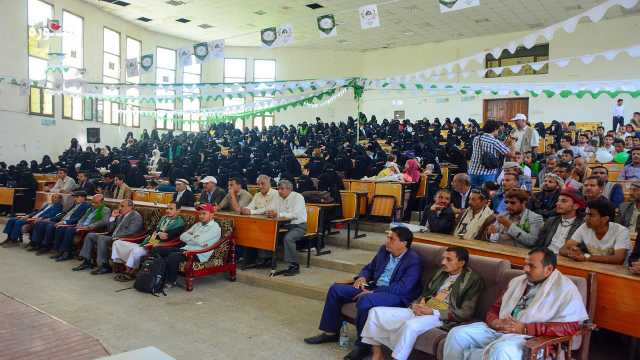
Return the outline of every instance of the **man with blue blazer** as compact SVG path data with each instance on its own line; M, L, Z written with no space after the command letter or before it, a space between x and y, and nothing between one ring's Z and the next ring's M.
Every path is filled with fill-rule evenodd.
M32 224L35 224L39 221L44 221L55 217L63 213L62 195L58 194L52 194L51 197L50 202L44 205L40 210L35 210L27 215L10 218L5 226L4 231L7 235L6 241L2 243L2 247L9 247L18 246L21 241L22 243L23 226L27 225L25 228L24 232L28 232L26 228L32 228Z
M406 306L419 296L421 289L422 262L418 254L410 248L413 237L411 231L404 227L394 227L388 234L385 245L381 247L372 261L364 267L353 284L346 284L334 283L329 290L327 295L320 325L321 334L304 340L308 344L319 344L329 342L337 342L339 338L339 332L342 320L341 313L342 305L355 301L357 310L356 324L358 336L354 349L343 359L348 360L357 360L362 359L370 353L370 346L360 342L360 334L365 323L370 309L377 306L399 307Z
M91 208L90 204L86 201L87 195L84 191L77 191L73 193L75 202L74 206L57 222L42 223L42 226L37 226L34 230L34 235L38 230L39 234L37 237L39 239L40 245L36 253L38 256L49 252L53 248L55 233L58 228L62 226L72 225L76 225L88 209Z

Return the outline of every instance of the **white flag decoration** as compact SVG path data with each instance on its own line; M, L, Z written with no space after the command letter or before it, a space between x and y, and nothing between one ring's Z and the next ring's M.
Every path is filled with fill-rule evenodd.
M130 59L126 59L126 65L127 77L134 77L139 76L140 72L138 60L138 58L134 58Z
M456 11L471 7L480 6L480 0L439 0L440 8L441 13L451 12L452 11Z
M361 27L363 29L375 28L380 26L380 20L377 5L374 4L370 5L366 5L359 8L359 12Z
M223 59L224 57L224 52L225 42L222 38L221 40L215 40L208 43L209 57L212 59Z
M179 48L178 51L178 62L180 67L183 67L192 65L192 60L193 48L191 47L187 47L183 48Z
M283 24L277 28L277 39L274 47L286 46L292 43L294 39L293 28L292 24Z

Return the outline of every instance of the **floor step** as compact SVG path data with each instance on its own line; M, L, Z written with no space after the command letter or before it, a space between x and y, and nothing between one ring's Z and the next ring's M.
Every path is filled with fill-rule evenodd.
M311 267L317 267L355 274L359 272L365 264L369 263L375 254L373 251L351 248L353 249L347 249L344 247L334 246L326 246L324 250L328 250L332 253L320 256L315 256L315 251L312 250L311 263ZM299 253L300 264L306 264L307 258L306 253Z
M356 239L353 238L353 230L352 232L350 245L351 249L357 249L377 252L381 245L385 243L387 234L383 232L361 231L360 234L365 234L367 236ZM327 236L325 241L328 245L346 248L347 244L347 239L346 230L341 230L339 234Z
M302 266L301 273L296 276L288 277L283 276L269 277L270 269L253 269L237 272L237 280L246 284L265 288L320 301L324 301L326 297L326 293L331 285L337 281L345 281L353 278L354 275L351 273L316 267L307 268Z

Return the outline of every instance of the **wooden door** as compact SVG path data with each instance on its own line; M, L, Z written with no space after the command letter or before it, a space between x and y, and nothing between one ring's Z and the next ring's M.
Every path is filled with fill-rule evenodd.
M506 122L513 118L516 114L520 113L525 114L528 118L528 106L529 98L510 98L506 99L490 99L484 100L483 118L483 122L489 119Z

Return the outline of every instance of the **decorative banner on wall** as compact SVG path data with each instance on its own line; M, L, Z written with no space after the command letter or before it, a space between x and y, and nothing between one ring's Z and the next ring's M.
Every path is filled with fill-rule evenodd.
M276 27L270 27L262 30L261 31L261 42L263 47L265 47L269 48L274 47L274 45L277 39L277 31Z
M283 24L277 28L277 38L276 43L274 47L286 46L292 43L294 39L293 28L292 24Z
M133 58L131 59L127 59L126 61L126 65L127 77L134 77L139 76L140 72L138 58Z
M186 47L184 48L179 48L177 51L178 59L178 63L180 67L183 67L192 65L192 60L191 56L193 53L193 48L191 47Z
M219 39L221 40L215 40L208 43L209 55L210 59L223 59L224 57L225 40L223 39Z
M443 13L460 10L471 7L480 6L480 0L439 0L440 8L441 13Z
M140 67L143 73L146 73L151 71L154 65L154 55L152 54L146 54L148 55L143 55L141 58Z
M62 31L62 27L59 19L48 19L47 22L47 28L51 34L56 34L61 32Z
M201 43L199 43L194 45L193 49L194 55L198 63L202 64L203 63L208 61L209 59L209 44L205 42Z
M327 14L329 15L318 16L317 21L318 29L322 38L333 37L337 35L337 31L334 14Z
M359 11L361 27L363 29L375 28L380 26L380 20L377 5L373 4L371 5L367 5L360 7Z

